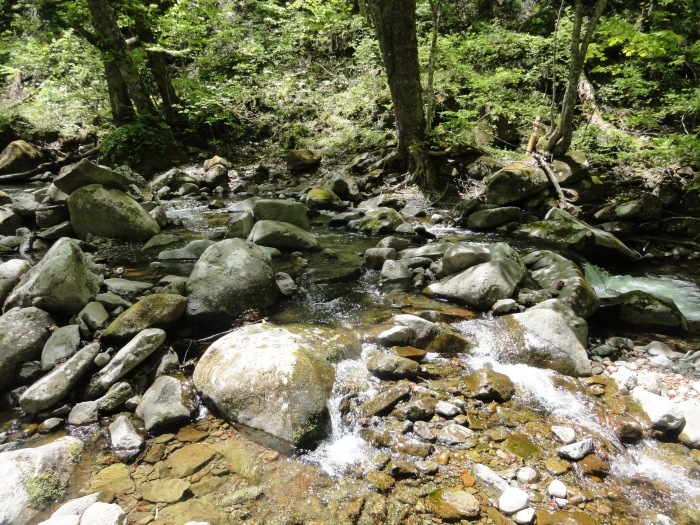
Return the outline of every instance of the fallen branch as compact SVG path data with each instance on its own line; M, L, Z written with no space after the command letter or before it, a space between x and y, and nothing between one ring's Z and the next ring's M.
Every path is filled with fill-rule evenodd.
M23 172L8 174L4 175L0 175L0 183L9 182L17 182L30 181L35 176L43 173L47 171L51 171L58 168L75 163L84 158L89 158L97 154L102 149L100 144L81 155L71 156L61 159L41 164L34 169Z
M558 182L554 173L546 159L542 154L533 151L532 156L538 163L543 170L554 187L556 191L558 196L561 209L566 210L568 206L568 203Z

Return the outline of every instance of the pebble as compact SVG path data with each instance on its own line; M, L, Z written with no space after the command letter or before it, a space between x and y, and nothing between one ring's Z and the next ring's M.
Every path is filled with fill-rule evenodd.
M566 445L573 443L576 439L576 435L574 429L570 427L560 426L552 426L551 429L552 434L562 443Z
M530 467L521 467L517 472L516 476L518 480L521 484L529 484L534 483L538 481L540 477L537 471Z
M567 488L565 484L561 481L555 478L548 487L548 495L557 498L566 498L567 494Z
M449 418L456 416L460 413L460 409L454 404L443 401L439 401L435 408L435 412L440 415L444 417Z
M594 451L594 444L592 439L589 438L584 440L563 446L557 449L558 455L563 458L573 461L578 461Z
M519 511L513 516L513 521L518 524L523 525L527 525L533 522L535 515L535 510L531 508L527 508Z
M501 512L509 515L519 511L527 507L529 503L529 496L527 492L521 489L513 487L509 487L500 495L498 502L498 507Z

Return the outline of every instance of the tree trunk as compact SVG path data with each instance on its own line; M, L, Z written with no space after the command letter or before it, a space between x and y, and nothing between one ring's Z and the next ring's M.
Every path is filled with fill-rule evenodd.
M582 73L578 83L578 94L585 114L589 123L603 131L609 131L615 127L604 119L595 100L595 95L592 86L584 73Z
M578 81L582 72L588 47L599 19L606 5L606 0L597 0L594 11L588 23L585 34L582 39L581 34L584 15L583 0L575 0L574 26L572 33L570 64L568 78L558 125L547 140L546 150L553 155L557 156L566 154L571 144L573 132L573 119L578 90Z
M96 28L99 34L100 47L108 56L104 62L113 62L120 72L131 99L139 115L155 115L155 109L147 91L145 84L139 74L137 67L128 51L126 43L118 26L113 12L106 0L86 0Z
M425 127L416 30L416 0L366 0L379 43L394 107L398 134L398 151L405 158L410 159L410 148L417 141L423 140Z
M136 116L128 91L126 84L117 65L113 61L105 59L103 63L113 121L116 126L120 126L134 121Z

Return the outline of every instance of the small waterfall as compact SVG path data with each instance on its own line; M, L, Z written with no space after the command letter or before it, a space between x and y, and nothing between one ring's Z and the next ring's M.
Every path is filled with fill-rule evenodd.
M636 277L628 275L611 275L606 271L590 264L584 264L584 270L586 279L601 298L606 298L634 290L639 290L672 299L689 321L700 321L700 287L697 283L677 277L668 275L660 276L649 275L640 277Z

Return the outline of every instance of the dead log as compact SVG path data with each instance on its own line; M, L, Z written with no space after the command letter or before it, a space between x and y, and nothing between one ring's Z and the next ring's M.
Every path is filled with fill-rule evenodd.
M553 171L546 158L541 154L533 151L532 156L543 170L554 187L557 193L561 209L566 210L568 206L566 199Z

